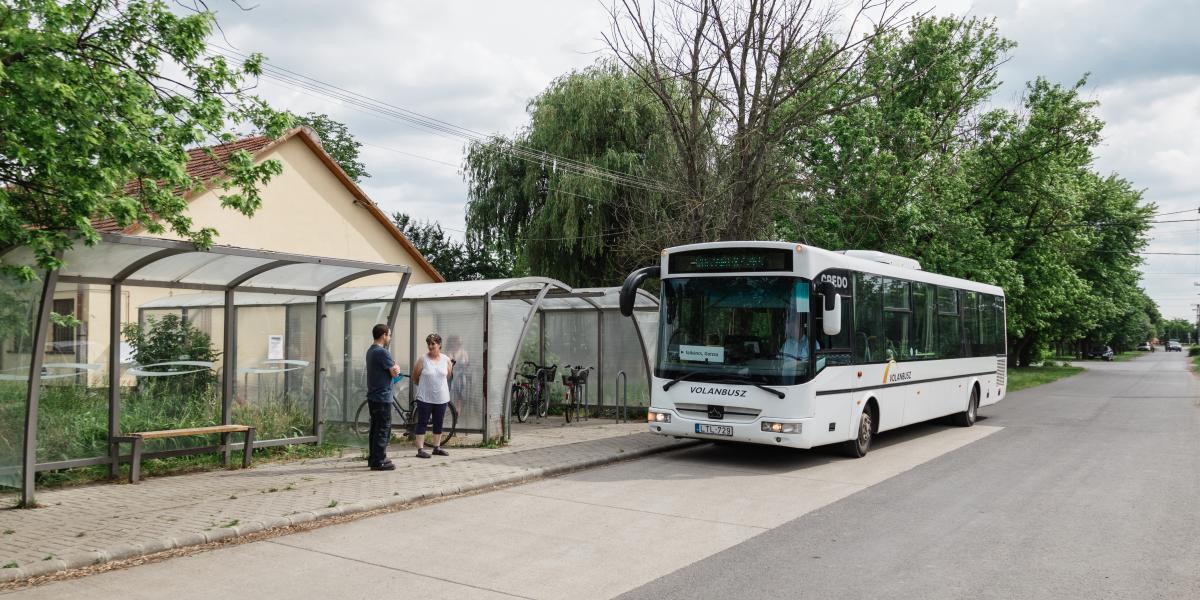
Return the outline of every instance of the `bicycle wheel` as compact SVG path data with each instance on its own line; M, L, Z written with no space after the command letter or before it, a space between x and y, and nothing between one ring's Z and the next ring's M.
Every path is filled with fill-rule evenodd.
M354 434L361 437L369 435L370 427L370 413L368 405L368 401L364 401L357 409L354 420L350 425Z
M518 387L513 392L514 411L519 422L523 423L528 419L531 408L527 393L524 388Z
M449 423L443 422L443 438L442 443L444 444L455 436L458 418L459 417L458 410L451 401L448 406L447 417L449 419Z
M539 418L544 418L548 416L548 407L549 403L545 388L543 388L539 391L537 403L537 414Z
M568 398L564 405L564 414L565 422L569 424L575 417L576 421L578 417L577 412L577 407L575 403L574 388L572 388L568 393Z

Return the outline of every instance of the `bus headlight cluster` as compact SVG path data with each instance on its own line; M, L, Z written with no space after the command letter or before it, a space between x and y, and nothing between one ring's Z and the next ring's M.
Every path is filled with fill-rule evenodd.
M649 411L647 417L647 421L651 423L671 423L671 416L669 413Z
M801 434L802 430L802 423L783 423L762 421L761 426L761 430L765 432L776 433Z

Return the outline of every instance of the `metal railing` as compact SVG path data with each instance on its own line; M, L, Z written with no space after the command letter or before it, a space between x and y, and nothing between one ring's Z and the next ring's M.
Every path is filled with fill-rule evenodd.
M615 405L614 410L616 419L616 423L629 422L627 414L628 386L628 377L625 371L621 369L616 376L615 380L615 384L620 386L613 389L618 390L617 401L615 404L619 403L620 407L620 412Z

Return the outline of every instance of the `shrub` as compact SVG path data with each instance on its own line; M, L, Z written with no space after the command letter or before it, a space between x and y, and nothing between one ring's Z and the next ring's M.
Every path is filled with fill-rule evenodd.
M1188 352L1188 356L1200 356L1200 345L1194 345L1189 348Z

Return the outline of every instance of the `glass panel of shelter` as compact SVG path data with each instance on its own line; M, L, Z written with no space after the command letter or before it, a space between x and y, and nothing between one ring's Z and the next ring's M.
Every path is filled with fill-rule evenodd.
M189 290L146 287L127 287L122 289L126 306L122 311L121 372L120 430L124 433L220 425L222 416L222 380L230 357L225 352L223 306L143 309L141 305L167 297L194 293ZM146 441L145 452L205 446L218 442L217 436L188 436Z
M34 327L42 290L42 280L25 281L0 270L0 439L5 440L0 445L0 488L20 488L23 480L22 468L26 403L32 358Z
M67 283L60 282L56 288L52 309L59 324L52 322L44 351L38 418L38 441L37 462L41 463L100 457L107 454L108 410L108 351L111 286Z

